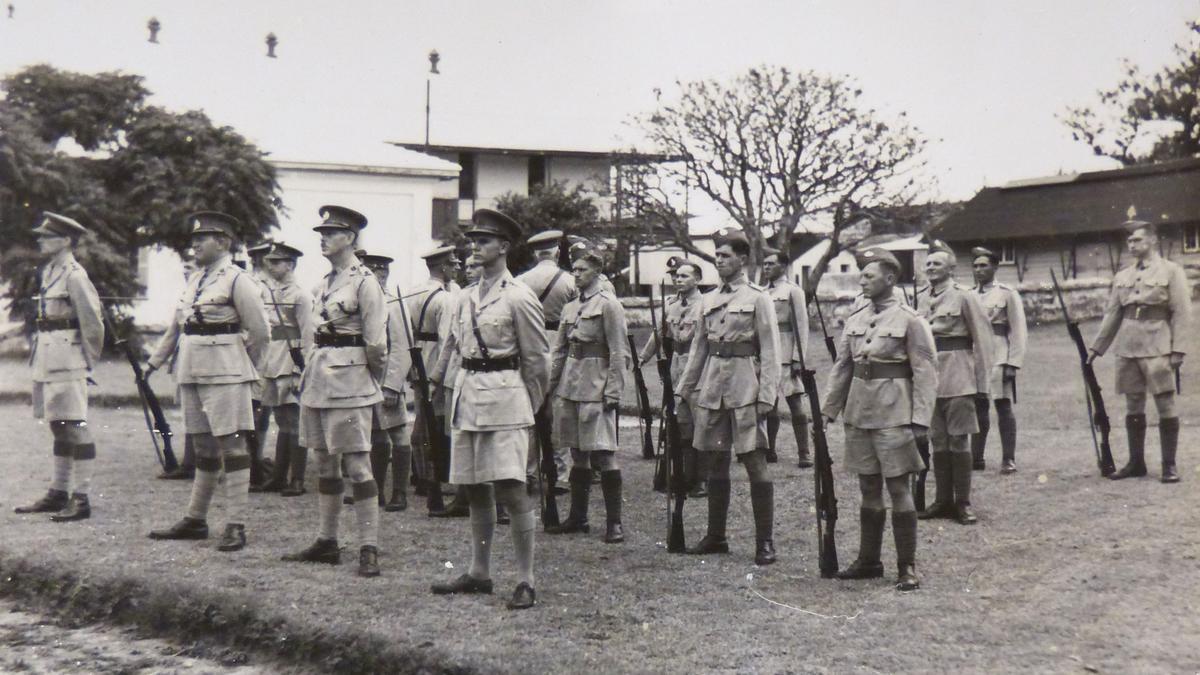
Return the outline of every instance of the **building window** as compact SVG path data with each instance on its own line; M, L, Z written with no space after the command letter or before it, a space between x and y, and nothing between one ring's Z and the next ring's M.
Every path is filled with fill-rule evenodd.
M545 156L538 155L529 157L528 166L528 188L531 193L536 186L544 185L546 181L546 167L547 162Z
M477 156L475 153L464 152L459 154L458 161L461 168L458 185L459 187L458 199L473 200L477 198L477 174L476 170Z
M1183 229L1183 251L1186 253L1193 253L1200 252L1200 224L1187 225Z
M1000 264L1005 265L1013 265L1017 264L1017 254L1015 242L1008 241L1010 242L1002 242L1000 249L1001 257Z
M433 198L432 203L432 218L431 239L439 241L445 241L450 237L452 228L458 225L458 208L457 200Z

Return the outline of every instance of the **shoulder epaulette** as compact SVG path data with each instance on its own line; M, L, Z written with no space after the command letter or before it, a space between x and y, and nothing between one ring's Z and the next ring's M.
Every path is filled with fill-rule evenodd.
M902 310L915 317L920 317L919 311L909 305L903 304L898 305Z
M754 290L761 292L766 292L766 288L751 282L747 282L747 286Z

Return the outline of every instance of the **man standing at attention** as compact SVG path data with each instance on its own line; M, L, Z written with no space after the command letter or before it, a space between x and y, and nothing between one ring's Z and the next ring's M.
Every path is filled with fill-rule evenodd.
M919 314L929 322L935 340L938 362L938 391L929 432L936 485L936 501L918 515L921 519L948 518L968 526L978 522L970 501L972 458L968 443L968 436L979 431L974 401L979 394L988 395L993 351L991 342L992 330L977 295L959 286L953 277L956 261L953 251L941 240L932 242L925 264L926 275L930 285L927 293L919 302Z
M741 230L725 229L714 235L716 267L721 283L717 290L702 296L702 314L679 388L682 397L693 406L700 458L699 474L708 481L708 531L698 544L686 551L691 554L729 553L726 529L731 487L729 474L733 454L743 464L749 478L756 537L755 564L773 564L777 558L773 540L773 484L768 478L765 454L756 446L761 424L777 401L780 372L778 324L771 299L762 288L749 283L745 272L751 245Z
M493 588L490 569L491 549L495 529L497 500L509 511L519 581L507 605L509 609L526 609L535 606L533 563L536 510L524 484L535 410L541 408L549 382L549 348L541 305L533 291L513 278L506 265L509 252L520 240L521 228L509 215L483 208L474 213L468 232L472 253L482 264L482 278L455 307L449 340L431 377L441 382L453 348L460 352L462 359L450 406L452 430L451 483L466 486L470 505L472 561L468 572L449 582L432 584L434 594L491 593Z
M248 504L250 458L247 434L254 430L251 396L252 383L257 380L270 333L259 285L243 270L232 263L231 252L240 223L231 216L216 212L202 212L190 215L192 246L199 269L190 279L182 297L179 308L148 362L147 377L173 357L186 433L192 438L196 456L196 468L187 515L169 529L152 531L149 538L167 540L196 540L208 537L207 514L223 470L227 523L217 550L234 552L245 547L245 514Z
M841 414L845 425L845 467L858 475L862 502L860 509L860 548L856 561L836 575L842 579L866 579L883 577L881 552L886 516L883 494L885 484L893 507L892 524L898 563L897 590L910 591L920 587L915 568L918 520L910 488L911 476L924 466L915 441L926 434L934 411L938 380L934 340L927 323L914 310L899 301L893 292L902 268L893 253L881 248L870 248L857 255L863 297L870 301L847 318L836 360L832 367L823 412L830 425Z
M1091 348L1090 362L1101 356L1114 344L1117 358L1116 388L1126 399L1127 414L1126 421L1130 458L1128 463L1109 477L1114 480L1145 476L1147 472L1144 455L1147 421L1145 410L1147 392L1153 396L1158 415L1162 466L1161 483L1178 483L1180 479L1175 462L1180 425L1175 406L1174 377L1184 361L1184 339L1190 327L1190 286L1181 266L1159 256L1157 231L1152 224L1140 221L1125 222L1127 247L1135 260L1114 277L1110 298L1099 330Z
M990 397L994 400L1002 449L1001 474L1015 473L1016 422L1013 407L1016 401L1016 376L1023 363L1027 339L1027 327L1022 299L1016 289L994 280L1000 260L999 254L983 247L977 247L971 250L977 293L983 305L992 328L995 352L990 387ZM974 470L986 469L984 454L990 425L988 396L981 395L975 401L979 430L972 438L971 445Z
M51 521L66 522L87 519L91 514L89 495L96 446L87 424L88 401L87 380L100 353L104 338L101 303L87 273L74 257L73 249L87 230L74 219L46 211L40 225L33 230L45 263L41 271L32 357L34 418L48 420L53 438L54 475L48 493L32 505L15 508L16 513L53 513Z
M798 467L811 468L813 464L809 453L808 436L808 419L803 400L804 395L800 372L800 349L807 361L808 317L804 290L787 279L787 261L783 259L780 250L766 249L763 253L763 273L767 283L767 292L773 301L780 335L780 358L782 366L778 399L783 401L789 410L791 422L798 449ZM768 462L777 462L776 441L781 421L778 404L767 416ZM797 336L793 330L792 314L796 313L795 324L801 332Z

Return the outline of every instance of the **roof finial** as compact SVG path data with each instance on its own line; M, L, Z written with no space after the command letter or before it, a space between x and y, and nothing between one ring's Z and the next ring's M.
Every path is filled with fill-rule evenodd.
M1137 215L1137 211L1135 206L1131 204L1128 209L1126 213L1128 220L1132 220L1136 219Z

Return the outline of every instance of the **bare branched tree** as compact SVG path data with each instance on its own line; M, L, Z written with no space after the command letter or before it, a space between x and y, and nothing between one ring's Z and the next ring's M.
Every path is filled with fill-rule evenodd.
M834 217L829 259L841 250L841 231L872 207L907 203L924 188L922 152L926 142L901 114L890 121L861 101L862 91L847 79L778 67L759 67L728 81L678 82L678 98L660 102L656 110L636 118L635 123L655 152L682 160L635 168L625 200L650 227L660 227L687 251L707 258L690 242L685 209L679 208L679 186L694 188L723 209L743 229L751 243L755 266L768 242L792 258L791 235L802 218L829 211ZM809 283L814 287L824 269L818 267Z

